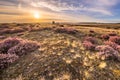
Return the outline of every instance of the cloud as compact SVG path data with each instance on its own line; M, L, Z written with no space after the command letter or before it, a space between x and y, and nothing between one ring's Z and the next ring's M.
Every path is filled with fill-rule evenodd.
M44 16L44 20L55 20L72 21L78 21L76 22L82 21L80 22L92 21L96 22L97 21L105 21L100 19L103 19L100 17L111 17L115 15L112 9L115 6L120 2L119 0L0 0L0 14L11 15L25 15L25 13L27 17L28 13L30 13L36 11L36 10L40 11L43 16ZM2 9L3 7L7 9L4 10Z
M19 2L19 0L0 0L0 5L3 6L16 6Z
M50 9L54 11L60 11L58 12L66 10L77 11L84 11L88 12L99 13L103 15L113 16L111 15L113 15L110 9L111 7L117 4L118 0L33 0L35 1L31 0L31 6L36 7L45 7Z
M9 15L22 15L22 13L12 12L0 12L0 14Z
M78 12L83 11L87 12L85 13L90 13L88 12L95 14L93 13L104 15L113 16L113 12L111 11L111 7L115 5L120 1L118 0L8 0L4 1L6 0L1 0L0 3L2 5L7 5L5 6L12 5L10 6L14 5L13 6L17 5L19 9L23 6L27 6L25 5L37 8L45 8L52 11L61 12L66 10L73 11L80 11Z

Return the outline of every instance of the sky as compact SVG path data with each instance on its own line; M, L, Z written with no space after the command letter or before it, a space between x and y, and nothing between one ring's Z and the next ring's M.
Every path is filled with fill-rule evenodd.
M0 0L0 23L23 22L49 22L53 21L62 22L114 22L119 23L120 21L120 14L119 16L120 10L120 0Z

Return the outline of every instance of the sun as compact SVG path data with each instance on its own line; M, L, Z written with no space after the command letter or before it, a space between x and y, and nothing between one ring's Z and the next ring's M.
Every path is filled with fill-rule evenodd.
M41 16L39 12L34 12L34 14L33 14L35 19L40 19Z

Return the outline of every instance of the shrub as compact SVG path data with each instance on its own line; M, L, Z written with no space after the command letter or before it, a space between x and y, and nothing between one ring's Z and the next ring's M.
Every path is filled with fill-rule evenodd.
M93 30L88 31L91 33L95 33L95 31Z
M39 48L39 45L37 43L28 41L26 40L24 40L16 38L8 38L4 40L0 43L0 52L3 54L0 54L0 69L3 69L9 66L9 65L17 60L19 56L21 56L31 52Z
M21 28L24 29L26 31L31 31L32 30L32 26L31 28L28 24L28 26L25 26Z
M88 33L88 36L91 37L95 37L96 35L96 33Z
M0 32L0 34L8 34L12 31L9 29L2 29Z
M96 38L92 37L85 37L85 39L84 40L92 43L93 44L97 44L98 42Z
M19 57L17 55L13 54L0 54L0 69L2 69L7 68L10 64L15 62Z
M107 34L110 36L116 36L118 35L114 32Z
M3 53L7 53L8 50L12 47L18 44L19 42L20 44L20 39L16 38L8 38L6 39L1 42L0 43L0 52Z
M22 42L8 50L8 53L13 54L15 54L19 56L26 55L26 54L31 52L34 51L39 48L39 45L37 43L31 42L29 42L25 41L27 42Z
M118 45L116 49L120 52L120 45Z
M88 50L95 50L95 45L88 41L84 41L83 44L84 47Z
M17 33L17 36L21 36L25 34L23 33Z
M115 43L110 41L105 41L104 43L105 45L109 45L111 47L115 49L117 49L118 44Z
M0 34L9 34L18 33L26 31L25 30L21 28L16 28L14 29L4 29L0 31Z
M120 45L120 37L118 36L111 36L109 40L110 41L111 41L119 45Z
M21 28L17 28L15 29L11 29L10 33L13 34L14 33L18 33L26 31L25 30Z
M59 27L64 27L64 25L59 25Z
M52 30L52 27L43 27L38 29L41 31L42 30Z
M67 27L69 28L60 27L62 28L57 28L56 27L55 32L62 33L75 34L76 34L77 30L73 28Z
M103 34L105 35L101 35L101 38L105 40L109 40L109 35Z
M7 37L5 36L0 36L0 39L5 39Z
M8 24L2 24L1 23L0 28L4 29L2 28L9 28Z
M100 51L98 52L99 58L103 58L103 56L105 60L109 59L118 60L120 61L120 56L117 50L114 49L108 45L101 45L103 46L98 46L97 45L96 50Z

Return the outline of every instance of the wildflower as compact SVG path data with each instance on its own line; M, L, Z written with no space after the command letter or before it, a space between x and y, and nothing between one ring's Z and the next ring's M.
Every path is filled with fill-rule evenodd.
M114 42L119 45L120 45L120 37L118 36L111 36L109 40L110 41Z
M13 54L18 54L16 55L21 56L33 51L34 51L39 48L39 45L35 43L31 42L23 42L21 43L20 43L17 45L8 50L8 53Z
M7 53L8 50L12 47L18 44L19 42L20 44L20 39L16 38L8 38L4 40L5 41L0 42L0 52L3 53Z
M97 44L97 39L93 37L85 37L85 39L83 40L91 42L93 44Z
M3 69L9 66L10 64L15 62L19 57L17 55L13 54L0 54L0 69Z
M105 40L108 40L109 39L109 35L103 34L105 35L101 35L101 38Z
M119 46L115 43L110 41L106 41L105 43L104 41L105 45L109 45L111 47L115 49L117 49L117 46Z
M84 47L88 50L94 50L95 49L95 45L88 41L84 41L83 44Z
M101 45L103 46L98 46L97 45L96 50L100 51L98 52L99 58L103 59L102 58L104 57L104 59L111 59L115 60L120 60L119 57L120 59L120 56L117 50L116 50L108 45Z

